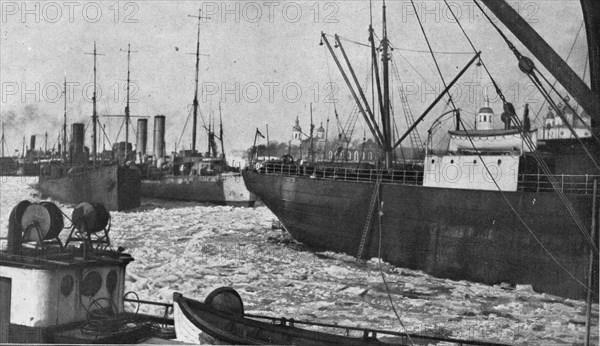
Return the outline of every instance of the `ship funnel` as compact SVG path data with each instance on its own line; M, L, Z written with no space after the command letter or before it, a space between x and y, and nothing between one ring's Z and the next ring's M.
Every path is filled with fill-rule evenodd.
M72 145L76 148L82 148L79 150L83 150L84 142L84 124L80 123L73 123L72 126Z
M84 123L72 123L72 137L71 143L69 149L69 153L72 161L81 163L86 161L84 153L85 152L84 143Z
M34 135L33 134L30 138L30 150L33 152L35 149L36 140L36 136Z
M156 160L165 157L165 115L156 115L154 118L154 135L153 139L154 149L153 153Z
M137 152L142 155L146 155L147 147L147 126L148 122L147 119L138 119L137 124Z

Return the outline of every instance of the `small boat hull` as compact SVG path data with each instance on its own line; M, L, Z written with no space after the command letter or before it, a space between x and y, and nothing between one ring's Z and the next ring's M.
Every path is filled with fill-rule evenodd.
M178 340L191 343L212 344L239 344L256 345L261 344L294 345L407 345L411 344L420 345L436 344L440 342L447 344L478 345L492 345L485 342L432 337L413 334L409 336L405 333L366 329L319 323L297 321L293 319L277 318L244 314L242 309L231 309L231 299L233 294L239 298L238 294L232 288L224 287L216 290L208 296L204 303L185 297L179 293L174 293L173 298L175 328ZM227 299L219 299L223 294L228 295Z

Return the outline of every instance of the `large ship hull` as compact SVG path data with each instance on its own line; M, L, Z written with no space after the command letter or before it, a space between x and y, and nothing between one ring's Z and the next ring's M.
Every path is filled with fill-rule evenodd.
M383 214L380 219L376 208L373 214L373 221L368 229L362 257L379 257L395 265L424 271L438 277L494 284L503 282L532 285L534 290L572 298L584 298L588 292L553 261L510 208L501 193L494 191L465 190L405 185L393 183L382 183L379 191ZM330 250L357 256L364 232L370 205L376 183L321 179L302 175L266 174L249 170L243 172L246 185L280 220L292 237L315 249ZM504 194L548 252L582 283L587 283L589 247L555 193L519 192L508 192ZM582 220L589 223L592 213L592 195L579 195L569 197Z
M202 175L180 176L167 175L155 180L149 179L142 180L141 187L142 196L155 198L181 200L201 202L225 205L244 206L253 206L255 202L255 198L253 194L248 191L245 185L241 174L237 173L225 173L217 175Z
M132 209L140 206L140 173L138 169L130 168L117 165L78 167L71 169L65 174L56 171L67 168L57 165L50 165L48 174L40 174L38 188L43 195L48 196L63 203L74 204L85 202L102 203L108 210L117 211Z

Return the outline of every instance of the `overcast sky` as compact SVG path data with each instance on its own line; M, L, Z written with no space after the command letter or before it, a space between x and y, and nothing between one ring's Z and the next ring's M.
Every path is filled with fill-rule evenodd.
M181 146L190 147L191 120L184 134L180 136L191 109L194 91L195 48L198 20L187 15L197 15L200 8L210 18L201 23L200 48L200 108L206 122L210 113L218 114L219 98L222 103L226 150L248 148L252 143L256 126L264 133L268 123L271 140L288 141L294 121L298 116L304 129L309 129L311 101L316 125L330 117L329 135L337 134L332 97L343 123L347 120L354 106L346 86L325 46L319 46L320 31L368 44L369 1L122 1L24 2L2 1L0 54L2 93L1 113L6 124L6 137L11 151L20 146L22 135L50 133L49 148L55 144L62 119L64 99L60 95L65 75L69 84L67 111L69 122L89 122L92 111L93 56L84 54L92 52L94 40L98 49L98 82L101 92L98 114L123 114L127 71L126 46L131 42L132 115L152 116L159 114L167 115L167 150L172 151L178 139ZM388 0L388 34L395 49L393 57L415 119L441 91L441 84L409 0ZM515 58L472 1L450 0L451 5L509 100L514 102L519 114L527 101L535 114L541 106L541 99L525 75L518 70ZM583 20L578 0L521 1L509 1L564 59L567 55ZM419 15L438 58L446 82L450 81L472 56L471 50L443 1L415 1ZM470 119L483 103L484 86L490 81L475 65L463 77L453 92L466 117ZM368 85L369 48L345 41L344 45L360 80ZM584 71L587 47L585 33L582 29L568 63L581 75ZM407 126L398 93L399 81L393 79L397 126L401 134ZM373 21L377 35L381 38L381 1L373 1ZM108 129L110 140L114 142L121 120L102 118ZM417 130L424 136L431 123L444 109L442 103ZM497 113L501 113L501 104L490 87L489 96ZM199 147L205 151L206 134L199 128ZM359 121L354 137L362 137L364 125ZM509 34L521 51L527 51ZM88 129L86 146L92 133Z

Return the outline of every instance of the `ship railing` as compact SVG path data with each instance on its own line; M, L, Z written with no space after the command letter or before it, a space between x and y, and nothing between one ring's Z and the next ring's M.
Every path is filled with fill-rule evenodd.
M368 169L341 167L317 166L309 166L291 165L279 163L265 163L257 170L261 173L268 174L276 174L292 176L304 176L317 179L335 180L365 182L375 182L380 174L382 183L393 183L411 185L422 185L423 179L423 171L403 170L391 170L383 172L377 169Z
M594 180L600 180L600 175L570 175L564 174L556 175L534 174L519 174L518 189L520 191L535 192L551 192L555 190L551 182L552 177L557 184L557 187L563 192L567 194L589 194L593 193L593 184Z

